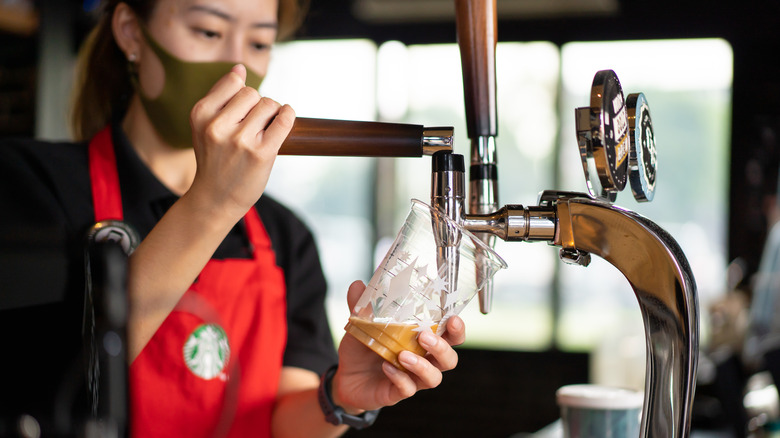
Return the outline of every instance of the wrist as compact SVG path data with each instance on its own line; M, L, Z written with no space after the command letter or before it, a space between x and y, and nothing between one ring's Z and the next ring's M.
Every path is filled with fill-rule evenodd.
M327 390L330 395L334 405L341 407L345 413L352 415L359 415L365 412L367 410L351 407L340 395L341 391L337 390L340 388L339 383L340 375L337 368L331 379L325 382L331 386Z
M215 202L212 197L208 196L197 190L190 189L182 195L178 203L182 205L185 210L190 212L191 217L204 223L200 224L207 230L212 230L216 232L220 232L226 229L229 231L246 213L248 209L241 209L234 205L221 205L226 203Z
M334 402L332 394L332 382L337 370L337 366L333 366L322 375L317 395L318 401L325 417L326 421L334 425L338 425L345 424L357 429L363 429L373 424L380 410L363 411L359 414L353 414L346 412L344 408Z

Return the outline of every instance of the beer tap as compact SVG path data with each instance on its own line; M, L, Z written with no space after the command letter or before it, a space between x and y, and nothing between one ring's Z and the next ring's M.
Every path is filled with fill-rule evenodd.
M577 139L589 193L542 191L537 206L506 205L490 213L461 215L459 222L469 231L489 234L506 241L545 241L560 248L560 258L567 263L588 266L592 254L602 257L623 273L635 292L644 321L647 350L646 378L641 433L641 437L686 437L690 435L691 414L697 365L699 330L698 298L692 270L677 242L658 225L640 215L613 205L618 193L630 183L635 198L642 203L653 199L656 179L656 151L651 119L646 99L642 93L630 94L625 101L619 80L612 70L596 72L592 86L590 106L576 109ZM448 195L457 198L457 193Z
M699 315L696 287L691 268L677 242L659 226L638 214L613 205L618 193L629 184L636 199L641 202L653 200L656 181L656 149L647 101L642 93L630 94L625 100L618 77L610 69L596 73L591 90L590 106L575 109L577 140L589 193L543 191L536 206L508 205L497 208L495 62L496 28L495 0L456 0L458 40L461 49L468 128L472 144L468 212L465 211L465 167L462 156L452 153L452 128L426 128L416 125L299 118L279 154L335 156L411 156L432 155L431 203L465 228L492 244L496 238L508 241L545 241L560 248L560 259L567 263L588 266L592 254L601 257L616 267L627 278L638 300L645 327L647 358L641 437L689 437L699 339ZM439 259L456 276L458 259L447 249L459 236L438 232ZM480 307L484 314L490 310L491 290L480 291Z
M472 214L485 214L495 211L498 207L498 199L496 137L498 133L495 62L497 38L497 13L495 0L455 0L457 36L461 57L468 138L471 140L471 150L469 176L469 197L468 212ZM478 293L480 310L484 315L491 311L493 284L491 279ZM495 236L485 233L477 233L479 237L490 246L494 246Z

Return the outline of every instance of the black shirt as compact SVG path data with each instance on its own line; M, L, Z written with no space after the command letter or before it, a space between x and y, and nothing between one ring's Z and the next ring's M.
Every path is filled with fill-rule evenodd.
M28 411L48 415L56 397L64 392L65 383L83 377L82 352L82 326L84 299L84 253L86 231L95 223L85 143L53 143L25 140L0 140L0 333L4 340L0 346L0 418L12 412ZM320 374L337 359L324 308L326 284L313 237L308 228L290 210L264 194L256 205L275 252L277 265L283 270L287 292L288 338L283 365L305 368ZM125 219L144 238L178 197L159 181L139 158L118 125L114 125L113 134ZM214 254L214 258L246 258L251 254L242 220L229 234Z

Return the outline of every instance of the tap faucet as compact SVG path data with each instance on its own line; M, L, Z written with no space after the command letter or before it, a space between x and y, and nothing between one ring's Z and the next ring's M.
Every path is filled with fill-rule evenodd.
M642 93L632 94L624 101L619 80L612 70L598 71L593 82L590 106L576 109L578 144L590 193L543 191L536 206L506 205L490 213L462 213L462 209L448 208L462 198L462 185L450 182L463 177L457 168L433 165L432 202L470 231L495 236L505 241L545 241L560 248L561 261L587 266L593 253L615 266L627 278L638 300L645 327L647 358L641 437L688 437L690 433L692 404L697 367L699 332L699 315L696 286L691 268L677 242L659 226L638 214L613 205L618 193L630 182L634 196L640 203L652 200L655 187L656 150L647 102ZM438 156L454 154L439 152Z
M498 129L495 56L497 40L497 17L496 0L455 0L457 37L461 56L467 128L467 134L471 142L468 213L483 214L495 211L498 207L498 188L496 139ZM480 311L485 314L489 313L492 305L493 283L490 279L478 293ZM495 236L484 233L477 233L478 237L491 247L495 245ZM488 275L480 270L477 275Z
M623 273L636 294L644 322L647 352L646 375L641 437L689 437L692 406L697 365L699 334L699 319L696 286L690 266L676 241L658 225L640 215L583 194L563 192L542 192L539 206L508 205L489 215L466 215L463 222L466 229L491 233L506 241L546 241L561 248L561 257L565 262L588 265L591 253L602 257Z
M464 182L465 168L463 156L446 151L435 152L432 158L431 205L457 223L462 223L465 216L464 199ZM459 267L459 253L458 248L461 238L461 233L459 229L443 224L439 220L432 218L433 235L436 241L437 254L436 256L438 272L444 273L444 280L452 287L457 286ZM446 307L446 297L442 296L442 307Z

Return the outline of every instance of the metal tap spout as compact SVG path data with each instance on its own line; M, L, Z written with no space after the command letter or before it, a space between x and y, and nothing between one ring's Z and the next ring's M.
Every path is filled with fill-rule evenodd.
M465 215L464 205L465 191L465 168L463 156L446 152L436 152L432 158L431 201L431 205L456 223L461 224ZM432 217L433 232L437 248L437 269L450 287L454 288L457 284L459 264L458 246L461 239L461 232L457 229ZM443 301L442 307L446 306ZM442 300L446 299L443 295Z
M467 214L463 222L464 228L475 233L484 233L495 236L505 241L552 241L555 235L556 226L554 209L550 207L525 207L521 205L507 205L492 213L484 214Z
M680 247L670 235L653 222L635 213L598 201L586 198L574 198L557 201L558 227L554 243L564 249L582 251L600 256L620 270L630 283L638 300L645 327L647 358L644 403L640 437L689 437L696 374L699 336L699 318L697 293L692 271Z
M564 262L588 265L591 254L598 255L613 265L627 278L637 297L645 326L647 355L646 376L641 437L689 437L697 364L699 333L698 299L693 273L680 247L670 235L656 224L638 214L580 194L569 192L543 192L539 207L508 205L491 214L466 216L462 224L470 231L488 233L507 241L546 241L561 248L561 257Z

